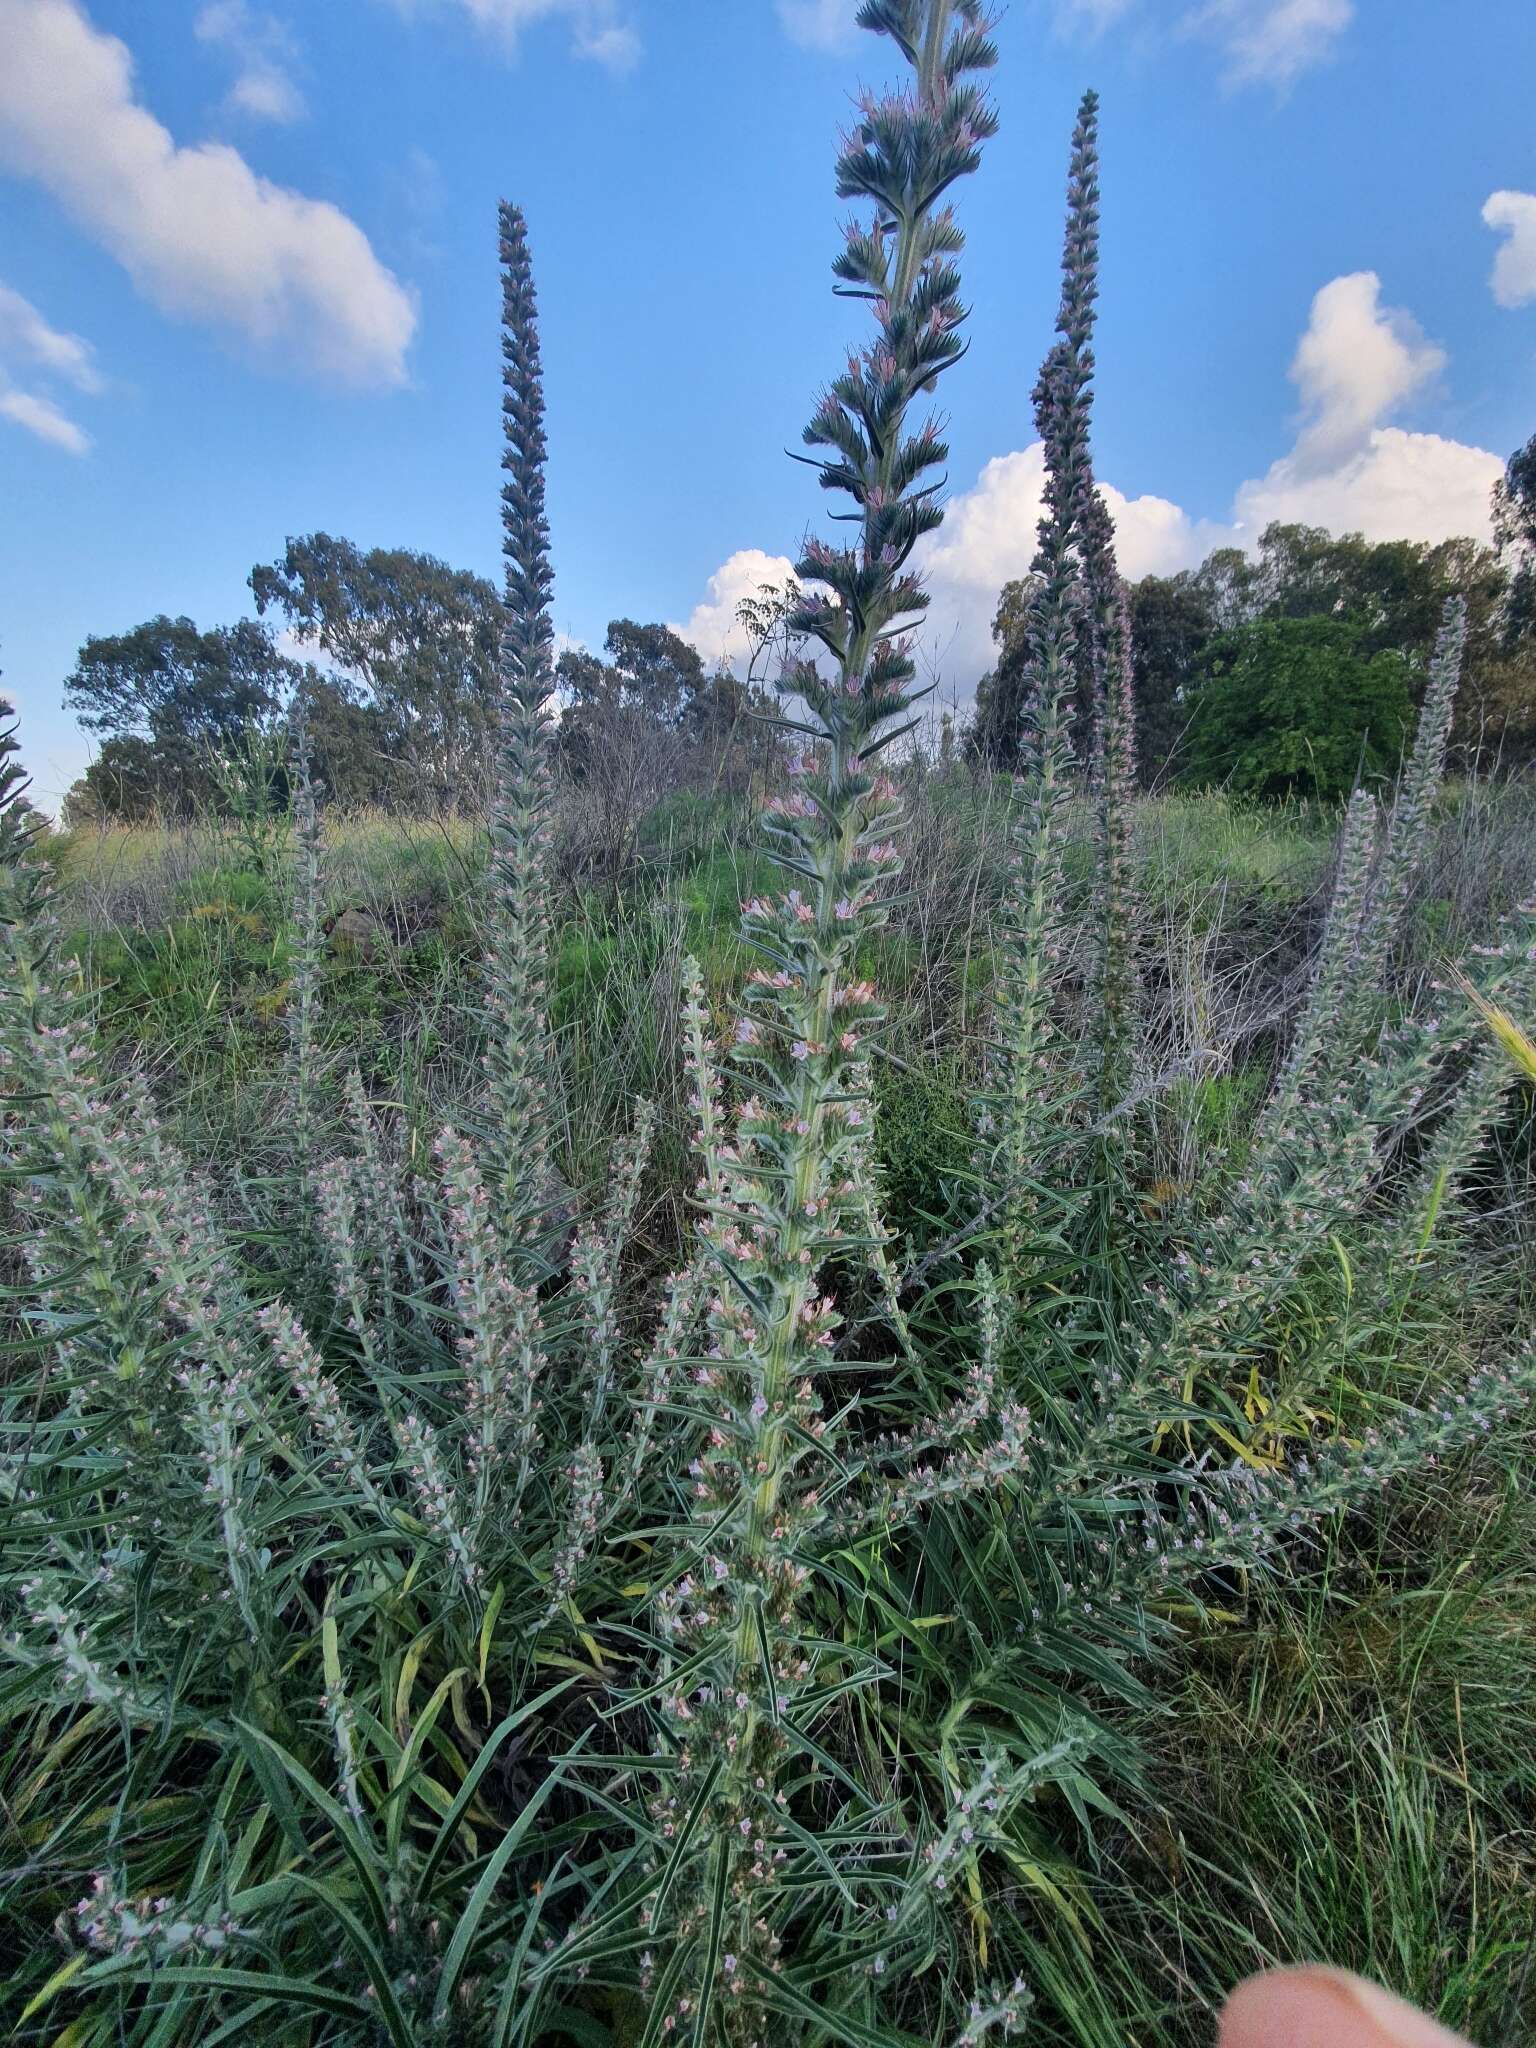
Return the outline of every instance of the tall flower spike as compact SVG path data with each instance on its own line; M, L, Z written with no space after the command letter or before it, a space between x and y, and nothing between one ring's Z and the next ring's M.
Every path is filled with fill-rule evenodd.
M1044 505L1032 569L1037 583L1028 614L1027 755L1022 812L1015 826L998 977L998 1044L992 1096L982 1127L995 1133L997 1171L1007 1193L1002 1216L1005 1272L1016 1287L1033 1271L1038 1248L1061 1219L1044 1215L1037 1187L1052 1178L1050 1153L1067 1131L1067 1102L1076 1090L1069 1063L1060 1056L1054 1012L1070 930L1064 903L1065 857L1079 671L1098 672L1105 649L1091 578L1118 600L1118 581L1102 503L1093 485L1088 439L1097 248L1096 97L1086 95L1073 138L1056 341L1047 353L1033 392L1035 423L1045 451ZM1115 834L1105 828L1110 778L1105 763L1098 775L1101 941L1098 970L1102 989L1118 949L1119 918L1110 916L1109 876L1123 881L1127 839L1120 796L1126 765L1117 741Z
M1443 778L1450 729L1466 646L1467 614L1465 598L1455 594L1445 601L1410 755L1397 788L1367 910L1357 971L1359 997L1368 1002L1387 966L1418 869L1424 841Z
M292 916L295 936L288 1017L289 1092L293 1123L296 1170L301 1192L308 1199L313 1161L318 1055L317 1036L321 958L321 881L323 842L311 766L307 715L301 706L294 727L294 887Z
M997 122L974 77L996 61L976 0L866 0L857 19L896 42L914 73L905 92L865 98L836 164L839 195L868 203L833 266L845 294L868 302L876 332L824 394L805 432L824 488L850 498L851 545L809 541L796 571L808 595L791 623L824 651L793 676L812 748L792 796L771 801L763 820L771 854L789 886L743 905L743 938L762 963L747 980L731 1065L743 1100L718 1193L706 1191L699 1235L717 1274L693 1396L708 1438L684 1485L696 1517L687 1568L657 1601L656 1625L663 1642L687 1646L688 1681L667 1680L667 1736L715 1772L712 1817L731 1956L767 1967L785 1830L776 1796L791 1744L786 1729L813 1719L816 1658L796 1609L833 1493L847 1480L821 1394L839 1315L819 1283L826 1262L870 1234L854 1168L871 1105L861 1046L883 1013L854 961L886 914L880 891L898 868L896 791L872 758L906 729L916 669L900 628L923 612L927 596L908 566L915 543L942 521L934 475L947 452L932 419L909 432L908 410L963 353L957 255L964 241L943 197L976 163ZM701 1999L718 1991L707 1952L692 1953L686 1911L678 1919L679 1968Z
M1378 847L1378 808L1372 795L1358 789L1350 799L1341 836L1337 875L1315 979L1276 1088L1263 1112L1259 1134L1266 1137L1288 1119L1309 1093L1321 1098L1331 1087L1348 1084L1378 1029L1386 993L1382 982L1422 858L1425 837L1444 772L1446 748L1465 646L1466 610L1464 599L1453 596L1446 601L1412 750L1392 806L1383 843Z
M1063 415L1056 441L1067 471L1064 479L1079 570L1077 655L1090 710L1097 862L1095 1002L1100 1107L1118 1100L1128 1085L1135 1007L1130 821L1135 778L1134 708L1129 620L1115 551L1113 522L1094 478L1090 440L1099 249L1098 98L1091 90L1083 96L1072 140L1060 314L1060 360L1052 394Z
M544 489L544 408L535 296L525 226L520 210L503 202L499 214L503 283L504 483L501 495L506 569L500 672L500 720L492 817L486 969L488 1025L486 1059L493 1124L490 1165L505 1223L526 1245L547 1197L550 1069L546 999L549 911L545 853L550 788L548 739L553 637L549 607L552 586Z

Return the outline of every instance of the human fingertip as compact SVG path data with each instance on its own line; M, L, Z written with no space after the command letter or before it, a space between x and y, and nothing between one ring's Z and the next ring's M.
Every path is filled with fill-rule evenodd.
M1232 1993L1220 2017L1219 2048L1468 2048L1464 2040L1389 1992L1349 1972L1321 1965L1269 1971L1243 1981Z

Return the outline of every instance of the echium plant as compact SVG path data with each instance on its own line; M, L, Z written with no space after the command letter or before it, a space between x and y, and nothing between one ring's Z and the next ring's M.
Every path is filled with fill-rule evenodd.
M1046 437L1066 464L1065 490L1070 499L1080 573L1078 651L1089 680L1099 899L1095 976L1098 1107L1107 1111L1123 1095L1129 1082L1135 1023L1135 922L1130 837L1136 769L1133 663L1127 599L1117 566L1112 517L1094 478L1090 440L1099 249L1098 98L1091 90L1082 100L1072 140L1059 328L1061 344L1044 366L1041 397L1061 415L1059 431Z
M875 759L907 726L915 668L904 630L927 602L908 564L917 541L941 521L930 476L947 454L935 421L909 424L910 408L960 356L959 229L944 199L973 168L996 120L976 80L996 60L976 0L865 0L859 22L895 43L912 74L905 91L866 98L837 163L838 194L866 202L834 267L845 292L868 303L876 332L826 392L805 432L825 488L850 498L851 543L809 542L796 571L809 593L793 625L823 650L793 678L806 715L789 723L806 748L791 765L791 793L769 802L764 828L785 889L745 903L742 933L761 962L748 976L726 1063L739 1103L730 1136L717 1135L716 1086L701 1044L692 1054L705 1155L700 1239L713 1271L702 1348L672 1406L698 1434L681 1490L692 1522L672 1539L678 1561L656 1601L662 1788L653 1804L659 1846L641 1923L657 1937L641 1971L666 2031L756 2041L813 2005L819 1970L835 1980L850 1957L910 1953L932 1896L874 1799L855 1790L844 1843L822 1834L864 1884L816 1888L829 1849L808 1845L804 1804L828 1704L875 1668L837 1653L831 1678L806 1600L823 1554L846 1526L852 1457L831 1364L841 1316L826 1281L839 1262L878 1251L863 1163L871 1108L865 1040L883 1014L858 956L886 914L883 894L898 868L896 790ZM989 1831L1003 1798L990 1784L979 1794L973 1836ZM947 1841L929 1859L942 1894Z
M1098 99L1091 90L1083 98L1072 137L1056 341L1046 355L1033 394L1036 425L1045 450L1046 480L1027 632L1024 770L998 983L998 1051L983 1123L1002 1183L1006 1270L1022 1280L1067 1219L1041 1190L1042 1167L1071 1127L1069 1106L1087 1086L1106 1157L1122 1145L1130 1127L1118 1110L1131 1085L1138 1024L1137 929L1130 828L1135 779L1133 667L1128 610L1116 558L1113 523L1094 476L1090 440L1099 242ZM1094 825L1095 875L1089 933L1088 1038L1072 1058L1064 1058L1058 1015L1067 945L1064 866L1076 738L1086 745ZM1101 1234L1112 1174L1095 1176ZM1067 1209L1085 1206L1079 1189ZM1073 731L1085 711L1089 731Z
M1314 994L1254 1145L1139 1235L1121 1315L1078 1315L1097 1241L1078 1227L1103 1152L1082 1142L1085 1059L1057 1016L1067 693L1088 634L1078 412L1041 401L1053 462L1033 642L1045 721L1010 955L1003 1229L966 1234L957 1279L901 1297L872 1183L870 1063L882 1014L865 964L897 871L898 805L878 763L913 702L914 543L935 525L939 431L908 413L960 353L956 228L944 202L994 126L978 81L994 55L972 0L867 0L860 19L900 48L909 89L865 104L839 161L839 189L864 204L836 270L876 323L806 430L825 484L851 501L852 544L807 547L800 627L823 651L800 675L795 771L765 820L783 885L743 909L757 961L722 1044L695 971L685 1001L700 1218L659 1306L626 1290L650 1116L569 1236L540 1230L547 1178L544 825L549 593L539 364L522 222L505 211L507 643L489 945L490 1089L427 1150L409 1150L346 1079L342 1145L281 1229L244 1229L225 1174L186 1157L140 1081L104 1059L65 961L7 730L0 730L0 1171L13 1205L15 1338L0 1385L0 1792L18 1991L40 2036L169 2048L238 2037L504 2048L589 2036L659 2043L970 2043L1018 2025L1033 1914L1051 1909L1066 1815L1089 1816L1117 1745L1106 1708L1213 1591L1226 1603L1307 1524L1496 1426L1536 1382L1520 1341L1423 1401L1325 1432L1308 1409L1277 1445L1248 1419L1233 1379L1273 1392L1275 1328L1304 1261L1349 1223L1418 1252L1456 1207L1508 1076L1470 1048L1471 1021L1444 992L1420 1009L1391 986L1391 963L1441 765L1462 624L1450 613L1416 747L1384 837L1369 803L1354 806ZM1536 982L1530 931L1513 925L1475 966L1484 996L1523 1008ZM314 1054L318 991L294 1029L295 1070ZM334 1124L313 1072L311 1143Z
M894 35L918 75L914 93L870 102L839 164L840 190L872 199L876 219L852 227L837 274L873 305L879 334L831 389L808 429L826 484L853 497L856 545L809 545L797 573L814 590L796 624L824 647L823 665L799 673L804 751L764 823L787 887L745 905L743 932L757 953L723 1065L738 1108L728 1117L695 984L687 1013L700 1154L701 1252L669 1290L663 1339L641 1385L643 1434L662 1413L690 1451L651 1604L659 1650L641 1703L657 1718L652 1784L634 1888L574 1925L543 1971L625 1984L628 1955L649 2002L648 2037L764 2041L795 2027L836 2039L934 2023L924 1979L937 1958L972 1991L970 2029L1014 2024L1027 1996L1008 1969L995 1998L981 1984L1008 1948L959 1940L943 1909L953 1887L985 1900L989 1859L1029 1839L1019 1805L1040 1782L1074 1782L1114 1741L1087 1706L1092 1691L1134 1688L1128 1666L1167 1638L1170 1601L1198 1604L1213 1575L1264 1564L1305 1521L1336 1512L1405 1465L1472 1440L1522 1399L1532 1369L1496 1361L1445 1402L1292 1469L1185 1462L1190 1431L1219 1432L1227 1414L1208 1368L1222 1341L1248 1348L1301 1257L1380 1180L1390 1147L1381 1116L1413 1094L1415 1057L1396 1058L1373 1125L1301 1165L1268 1204L1280 1259L1255 1263L1250 1224L1217 1219L1217 1253L1194 1271L1176 1242L1131 1291L1135 1315L1022 1324L1013 1299L1041 1258L1041 1233L1016 1199L1005 1225L1009 1286L976 1269L977 1320L916 1358L916 1401L890 1358L839 1370L848 1263L884 1249L867 1179L867 1045L881 1012L856 963L897 865L895 792L869 765L910 706L911 662L898 628L922 602L906 566L913 540L938 518L922 478L939 453L934 429L905 432L905 403L955 356L955 227L929 210L991 117L953 81L992 56L970 10L866 8L865 24ZM1092 535L1082 395L1087 340L1071 288L1039 400L1052 460L1034 641L1047 715L1034 786L1041 862L1020 921L1035 956L1011 1007L1019 1128L1032 1138L1074 1093L1075 1051L1052 1037L1068 713L1077 647L1094 645L1088 564L1110 577L1113 562ZM964 1587L976 1668L954 1652L931 1698L890 1674L850 1622L848 1555L893 1611L918 1616ZM1094 1147L1024 1157L1032 1186L1058 1184L1057 1264L1085 1256L1072 1228ZM1092 212L1091 123L1075 155L1069 279ZM904 1757L851 1737L852 1700L905 1730Z
M1062 1136L1076 1089L1074 1062L1059 1028L1060 989L1070 938L1065 898L1068 810L1073 794L1075 699L1082 664L1097 678L1103 667L1098 615L1084 584L1082 538L1085 517L1095 499L1087 438L1097 223L1096 99L1086 97L1073 140L1056 341L1047 353L1033 392L1034 417L1045 455L1044 492L1027 623L1026 746L1020 810L1012 831L1012 862L997 976L997 1052L981 1132L994 1143L992 1177L1001 1183L1004 1272L1021 1283L1033 1268L1037 1250L1056 1236L1066 1219L1041 1198L1051 1148ZM1107 926L1100 955L1107 958Z
M548 648L538 361L521 224L504 218L509 375L508 670L490 983L502 1057L492 1056L492 1132L480 1102L416 1164L372 1110L356 1073L344 1083L344 1148L304 1177L313 1201L284 1203L280 1228L243 1231L225 1173L187 1158L140 1080L104 1059L58 937L49 876L25 818L13 733L0 730L0 1164L27 1272L8 1292L20 1365L0 1383L0 1656L6 1674L0 1771L8 1814L61 1734L83 1775L48 1818L46 1847L6 1873L7 1905L26 1929L27 1987L116 2038L200 2042L240 2012L324 2013L338 2042L501 2038L520 2011L530 1932L560 1883L534 1821L555 1788L553 1704L600 1663L584 1618L616 1604L603 1518L643 1526L644 1449L623 1443L607 1395L625 1360L619 1278L645 1158L644 1113L607 1197L577 1219L573 1243L528 1247L543 1183L548 1037L543 1013L542 734ZM298 936L289 1080L314 1149L337 1120L319 1096L314 898L319 829L301 800ZM75 1954L55 1977L62 1883L80 1900ZM167 1841L156 1818L168 1801L196 1811ZM506 1785L490 1774L531 1743ZM267 1840L269 1797L288 1817Z
M292 788L294 875L293 904L293 940L287 1031L289 1109L292 1117L295 1176L305 1199L314 1160L316 1094L319 1085L317 1036L321 951L323 833L312 772L308 719L302 703L293 721Z
M525 1237L532 1231L548 1198L550 1068L545 1006L550 924L545 858L550 788L548 757L549 700L553 686L549 534L546 514L544 408L536 297L522 212L504 201L499 212L503 289L503 549L506 567L500 659L500 710L491 832L487 948L487 1064L496 1192L509 1224Z

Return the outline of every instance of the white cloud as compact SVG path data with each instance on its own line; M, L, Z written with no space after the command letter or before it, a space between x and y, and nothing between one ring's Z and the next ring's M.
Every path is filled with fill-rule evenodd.
M1380 305L1381 279L1373 272L1360 272L1338 277L1317 291L1289 373L1301 393L1306 419L1293 459L1304 467L1323 468L1355 451L1373 426L1445 368L1445 352L1426 339L1409 313Z
M1233 84L1264 83L1285 91L1305 70L1326 59L1355 16L1355 0L1195 0L1142 0L1056 0L1060 25L1099 34L1127 18L1148 31L1156 24L1172 34L1196 35L1212 42L1225 57L1227 80ZM801 4L801 0L781 0L781 4Z
M1059 23L1065 28L1081 26L1093 33L1100 33L1125 16L1136 5L1136 0L1058 0L1057 10Z
M776 0L777 13L782 26L791 39L805 47L827 51L838 51L847 47L854 38L858 0Z
M745 658L749 641L736 616L736 608L744 598L755 597L764 585L781 585L795 574L789 557L746 547L733 553L708 579L705 598L695 606L686 623L672 623L672 629L696 647L708 665L722 659L735 665Z
M523 31L543 21L561 17L570 23L574 53L617 72L632 68L641 54L641 38L627 16L624 0L393 0L398 10L408 15L457 3L479 27L498 38L510 53L515 50Z
M1205 0L1185 17L1186 28L1214 39L1225 53L1229 81L1234 84L1265 83L1284 91L1305 71L1330 57L1337 41L1354 20L1354 0Z
M30 301L10 287L0 283L0 416L52 445L78 455L88 452L91 438L50 396L12 386L10 380L18 374L61 381L90 396L102 390L102 380L95 367L92 346L78 335L55 329Z
M91 345L78 335L54 329L34 305L14 290L0 283L0 364L26 364L60 377L84 393L96 393L102 389L102 381L94 366L94 353Z
M931 660L943 677L968 687L993 659L991 621L1002 584L1027 574L1036 549L1045 473L1043 444L1037 440L1024 449L989 459L974 485L950 501L943 526L921 549L918 564L930 591L930 605L922 636ZM1131 499L1108 483L1102 490L1115 524L1121 573L1134 580L1149 574L1167 575L1198 562L1210 548L1231 537L1227 530L1196 521L1172 501L1149 493Z
M194 32L199 40L227 51L236 61L237 74L224 103L229 111L285 125L298 120L308 111L293 74L298 62L298 49L288 29L274 17L251 7L246 0L207 0L195 19Z
M630 69L639 61L641 45L637 31L628 24L614 23L607 26L583 28L578 25L575 41L577 53L616 72Z
M1492 194L1484 205L1481 218L1491 230L1507 233L1508 239L1497 252L1490 286L1497 304L1512 309L1536 299L1536 194L1504 189Z
M1388 426L1371 429L1360 448L1327 470L1308 469L1289 456L1276 461L1264 478L1244 482L1237 494L1234 512L1247 537L1254 537L1272 520L1323 526L1336 533L1359 531L1369 540L1405 539L1433 543L1453 536L1490 537L1490 493L1505 464L1492 452L1440 436Z
M362 230L339 209L258 176L236 149L215 142L183 147L135 96L131 55L121 40L95 29L76 0L0 0L0 163L43 184L85 230L123 264L141 292L168 315L231 328L270 353L283 352L315 372L358 386L401 382L417 313L410 293L378 260Z
M1301 521L1378 540L1396 538L1433 542L1462 533L1486 539L1490 528L1489 493L1504 465L1490 452L1431 433L1411 432L1384 422L1445 368L1445 352L1425 338L1408 314L1380 304L1380 281L1374 272L1361 272L1335 279L1317 293L1290 372L1303 398L1303 424L1293 449L1274 463L1263 478L1248 480L1238 490L1234 512L1245 532L1256 533L1271 521Z
M85 455L91 444L89 435L45 396L17 389L0 389L0 415L46 442L77 455Z

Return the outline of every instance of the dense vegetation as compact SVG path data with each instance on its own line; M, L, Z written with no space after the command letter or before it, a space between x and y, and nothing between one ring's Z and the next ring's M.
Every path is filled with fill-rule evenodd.
M811 542L764 629L788 668L777 737L743 736L750 698L656 631L621 621L570 687L580 715L556 737L539 339L525 224L503 208L506 578L480 714L496 745L488 834L458 813L463 699L415 666L350 708L434 723L423 817L329 812L317 802L318 700L301 690L291 744L213 748L217 815L182 828L40 833L8 738L0 784L0 1022L13 1331L0 1398L0 1857L15 2039L94 2043L977 2042L992 2032L1099 2045L1207 2038L1210 2009L1245 1968L1310 1953L1366 1968L1490 2036L1528 2023L1533 1768L1528 1177L1536 819L1519 784L1444 783L1470 607L1450 594L1412 689L1388 646L1397 730L1343 810L1139 794L1134 626L1089 453L1098 202L1094 99L1073 135L1060 321L1034 396L1050 481L1021 631L1017 776L901 751L914 717L915 544L939 523L943 439L918 404L964 355L956 201L992 133L991 47L974 0L865 0L908 82L860 102L837 182L862 207L834 267L874 331L820 398L804 436L851 539ZM628 775L625 838L590 857L581 790L656 726L726 767L708 800ZM388 564L318 535L271 583L334 621Z

